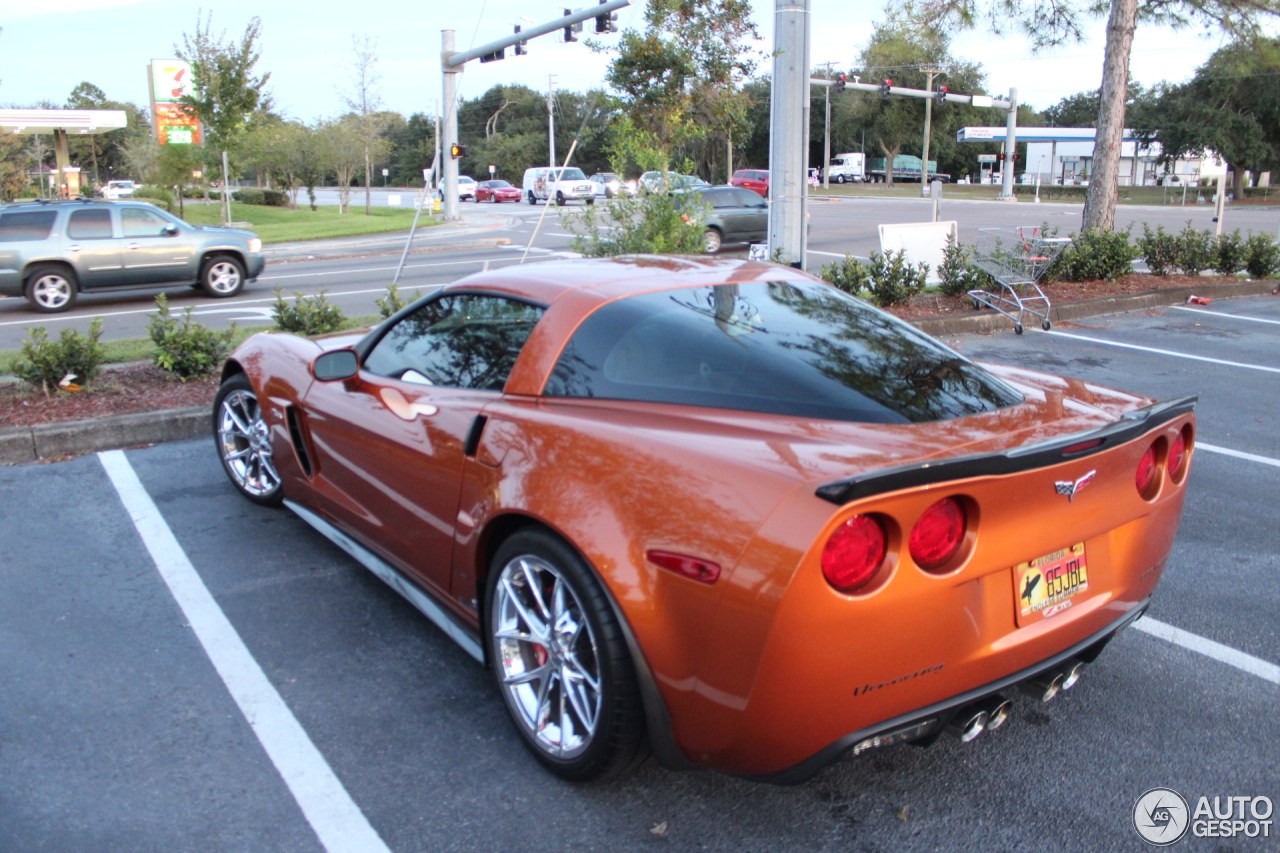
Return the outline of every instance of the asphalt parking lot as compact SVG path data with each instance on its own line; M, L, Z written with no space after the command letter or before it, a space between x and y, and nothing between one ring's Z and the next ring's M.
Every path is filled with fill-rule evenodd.
M0 469L4 551L0 582L0 851L607 851L659 849L729 851L1142 850L1130 813L1143 791L1165 785L1189 798L1265 795L1280 803L1280 584L1280 536L1274 508L1280 493L1280 298L1257 298L1098 319L1016 337L1009 331L946 340L967 356L1046 370L1163 398L1199 393L1197 446L1182 527L1148 620L1118 637L1072 691L1046 705L1019 696L1012 723L965 746L946 738L930 749L894 746L830 768L806 784L781 789L711 773L671 773L652 764L609 784L571 786L549 775L525 752L485 672L398 595L286 510L262 510L235 495L207 440L96 455L56 464ZM1269 838L1185 838L1177 849L1223 851L1280 850L1275 817Z

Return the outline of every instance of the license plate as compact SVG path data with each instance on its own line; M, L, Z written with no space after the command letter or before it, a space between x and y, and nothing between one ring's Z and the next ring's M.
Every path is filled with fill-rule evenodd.
M1019 626L1054 616L1071 608L1074 597L1088 590L1088 578L1084 543L1078 543L1070 547L1018 565L1014 568L1015 590Z

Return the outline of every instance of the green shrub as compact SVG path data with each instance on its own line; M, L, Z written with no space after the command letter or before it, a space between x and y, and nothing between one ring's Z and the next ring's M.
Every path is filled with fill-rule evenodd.
M249 187L231 192L233 200L246 204L284 207L289 205L288 194L275 190Z
M167 188L152 186L144 186L135 189L131 198L146 200L167 211L173 211L174 201L172 192Z
M64 377L72 377L69 381L88 386L98 376L105 354L99 340L102 333L102 318L96 318L92 321L87 337L72 329L62 329L59 341L49 341L44 327L29 328L30 340L23 342L22 353L15 366L14 372L20 379L40 388L47 395L58 388Z
M235 322L229 330L218 332L192 320L192 307L185 308L181 321L171 316L165 294L156 296L158 313L153 316L147 332L157 348L153 360L156 365L175 374L180 381L211 374L219 367L230 351L236 331Z
M856 295L867 285L870 272L868 266L851 255L847 255L842 261L837 261L823 266L819 273L820 278L841 290Z
M939 288L944 295L955 297L964 297L969 290L979 287L979 271L971 263L972 250L958 242L955 234L948 234L947 241L943 255L943 261L936 270L941 281Z
M1189 222L1179 236L1178 266L1184 274L1195 276L1213 265L1217 252L1216 242L1213 234L1208 230L1200 230L1193 228Z
M1250 276L1256 278L1270 278L1280 269L1280 245L1268 233L1261 234L1251 234L1246 244L1247 250L1247 256L1245 268Z
M1137 248L1130 243L1128 231L1100 231L1091 229L1072 236L1072 243L1063 250L1045 276L1071 282L1098 280L1112 280L1132 273L1132 262L1137 256Z
M1161 225L1153 232L1145 222L1143 228L1143 235L1138 241L1138 249L1152 274L1162 276L1177 268L1180 251L1179 239L1177 235L1167 233Z
M929 268L926 263L912 264L907 261L905 249L896 252L884 253L872 253L869 271L870 280L868 286L873 302L880 307L888 307L905 303L913 296L922 291L927 279Z
M412 296L407 300L401 297L396 284L392 284L387 287L387 295L376 300L380 315L383 319L387 319L421 297L421 290L415 290Z
M1223 275L1233 275L1246 267L1248 253L1246 243L1237 229L1229 234L1223 234L1218 237L1215 257L1211 267L1217 272Z
M272 310L276 328L283 331L306 335L318 335L336 331L342 328L346 321L345 317L339 307L327 302L324 290L311 297L295 292L292 306L284 297L281 289L277 288L273 292L276 298Z
M574 235L569 244L574 250L590 257L600 257L633 254L701 254L703 249L704 222L710 207L697 193L672 193L661 190L652 191L642 188L638 193L618 195L613 199L579 209L564 208L561 213L561 226Z

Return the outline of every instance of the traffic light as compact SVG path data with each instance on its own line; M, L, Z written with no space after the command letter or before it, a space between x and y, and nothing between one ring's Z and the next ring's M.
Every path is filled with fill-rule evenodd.
M575 34L582 31L582 23L578 22L570 25L566 25L563 29L564 42L568 43L577 41ZM566 17L573 13L572 9L566 8L563 10Z
M843 73L839 73L835 75L834 87L833 85L834 91L841 91L845 90L847 82L847 75Z
M527 51L525 46L527 42L521 41L514 44L514 55L526 55ZM514 33L518 35L522 31L522 27L518 24L514 26Z
M935 95L936 100L940 103L945 103L947 95L949 90L947 86L944 85L939 87Z
M885 79L882 84L880 92L883 98L887 98L890 96L893 83L892 79Z
M597 34L610 33L618 32L617 19L618 21L618 12L614 12L598 15L595 19L595 31ZM606 0L600 0L601 5L608 1Z
M468 151L466 146L454 142L450 147L450 155L452 159L458 159L467 156Z

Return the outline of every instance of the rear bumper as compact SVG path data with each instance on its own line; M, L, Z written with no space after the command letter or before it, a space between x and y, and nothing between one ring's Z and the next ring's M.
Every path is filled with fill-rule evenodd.
M1151 603L1148 597L1119 619L1074 645L1035 664L984 685L863 729L847 734L804 761L780 772L760 775L745 775L741 777L754 781L786 785L802 783L830 764L852 756L855 747L870 739L928 723L926 738L931 739L944 728L958 710L1015 687L1061 667L1068 660L1092 662L1111 639L1141 617Z

